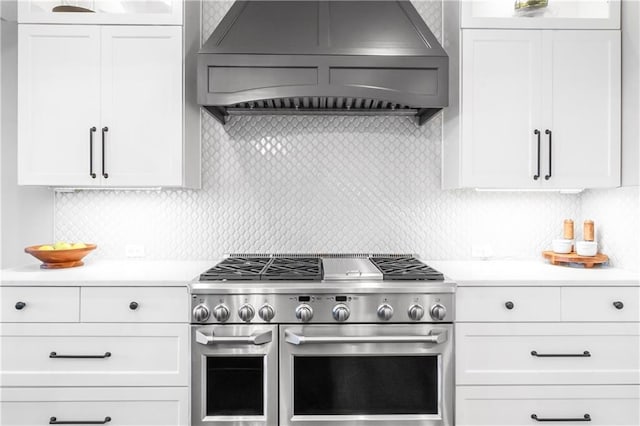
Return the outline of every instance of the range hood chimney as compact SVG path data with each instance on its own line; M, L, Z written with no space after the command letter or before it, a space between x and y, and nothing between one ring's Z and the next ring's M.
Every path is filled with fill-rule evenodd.
M206 108L216 119L225 125L230 115L286 114L319 115L415 115L421 125L448 104L448 57L410 1L259 1L236 1L198 54L198 103Z

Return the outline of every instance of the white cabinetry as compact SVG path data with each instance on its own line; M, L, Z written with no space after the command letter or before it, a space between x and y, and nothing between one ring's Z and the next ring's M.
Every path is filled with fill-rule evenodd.
M583 421L598 425L637 425L640 419L640 330L637 287L460 287L457 292L456 355L456 425L529 425L543 420L554 424Z
M71 2L66 2L58 0L18 0L17 18L19 23L48 23L71 24L162 24L182 25L182 0L75 0ZM65 3L91 10L93 12L53 12L54 8Z
M14 425L41 424L54 417L60 421L98 421L110 416L113 425L188 425L188 390L190 375L188 307L189 299L186 287L44 287L1 287L2 319L0 334L2 352L0 369L0 424ZM105 306L100 309L98 298L104 298ZM109 317L109 309L113 309L113 315Z
M21 75L19 82L19 183L29 185L69 186L179 186L183 184L182 102L182 28L177 26L115 26L19 25L19 68Z
M451 93L450 107L444 110L443 153L443 188L523 189L551 190L616 187L620 185L621 139L621 34L619 29L620 3L615 1L550 2L558 14L544 18L513 17L513 2L487 0L445 4L444 42L452 59L450 69ZM462 29L457 18L462 13Z

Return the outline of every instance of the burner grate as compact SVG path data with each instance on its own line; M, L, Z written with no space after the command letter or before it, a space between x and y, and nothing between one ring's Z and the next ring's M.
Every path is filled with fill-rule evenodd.
M261 274L261 278L267 280L312 280L317 281L321 280L323 276L322 259L310 257L304 258L287 258L275 257L272 261Z
M233 257L224 260L200 275L200 281L233 280L260 280L262 272L270 261L270 258L248 257Z
M418 260L415 257L409 256L407 257L396 257L392 258L386 257L373 257L369 260L382 272L384 280L431 280L444 281L443 274Z

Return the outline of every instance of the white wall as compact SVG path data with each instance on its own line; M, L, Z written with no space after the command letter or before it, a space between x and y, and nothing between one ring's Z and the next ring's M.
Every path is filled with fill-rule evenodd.
M0 169L1 184L0 201L0 267L8 267L21 264L38 262L33 258L23 252L24 247L53 240L53 195L50 189L19 187L17 183L17 115L17 25L13 22L2 21L0 30L1 56L1 86Z

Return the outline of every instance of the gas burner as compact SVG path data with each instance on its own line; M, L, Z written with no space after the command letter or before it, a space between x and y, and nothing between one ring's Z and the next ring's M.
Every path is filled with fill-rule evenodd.
M277 257L272 260L262 272L260 277L264 280L304 280L319 281L323 278L322 258L281 258Z
M247 257L231 257L224 260L200 275L200 281L236 280L260 280L262 271L271 259L269 258Z
M373 257L369 259L383 274L383 280L429 280L440 281L444 280L443 274L423 263L414 257Z

